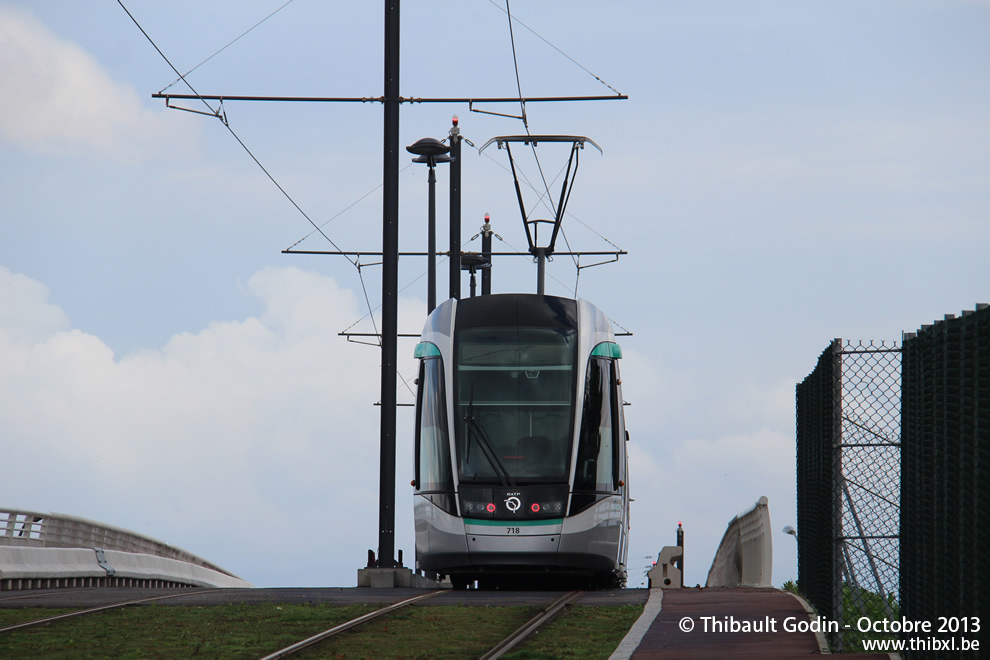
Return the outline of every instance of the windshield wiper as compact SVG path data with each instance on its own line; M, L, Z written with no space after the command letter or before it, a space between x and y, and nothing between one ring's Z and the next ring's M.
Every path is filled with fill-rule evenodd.
M473 416L473 383L468 413L463 418L467 425L468 447L470 447L470 438L474 437L483 454L495 472L502 486L510 486L515 487L515 483L508 471L498 457L486 433L479 423Z

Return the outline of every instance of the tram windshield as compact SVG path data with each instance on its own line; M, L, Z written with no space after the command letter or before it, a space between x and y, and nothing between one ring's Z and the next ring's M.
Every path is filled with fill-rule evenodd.
M468 327L458 334L456 367L457 458L460 481L517 485L525 483L567 482L574 390L574 366L576 350L576 330L564 327Z

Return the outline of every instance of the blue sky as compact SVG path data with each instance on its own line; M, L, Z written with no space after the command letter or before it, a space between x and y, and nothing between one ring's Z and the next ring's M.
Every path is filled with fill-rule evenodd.
M832 338L898 340L901 333L989 299L986 253L990 222L990 3L971 0L854 1L850 2L513 2L516 17L630 100L526 107L531 132L588 135L605 150L584 152L564 231L575 248L609 249L598 233L630 253L617 264L582 271L577 291L635 334L622 340L634 495L631 585L683 519L687 535L687 582L702 582L728 520L766 494L775 530L775 584L797 576L794 543L779 529L794 522L794 389ZM116 2L0 2L0 369L0 429L6 464L23 466L0 480L0 505L81 515L150 534L203 555L259 585L350 585L377 537L378 352L336 336L367 313L361 278L375 306L381 293L377 266L357 269L342 258L280 254L313 230L216 119L166 109L150 96L176 78ZM380 250L381 195L377 192L336 216L381 182L381 110L379 105L224 104L231 127L312 219L345 249ZM377 97L382 89L381 7L364 4L296 0L188 77L200 93ZM513 96L516 84L505 14L491 1L405 3L402 15L402 94L406 96ZM124 3L174 64L186 72L280 6L283 2L130 2ZM507 250L526 245L503 153L467 148L464 165L464 235L473 236L488 212ZM514 32L524 95L609 94L608 88L518 24ZM445 136L453 113L473 144L524 131L520 121L425 104L402 109L401 141ZM414 165L400 175L402 249L425 250L426 168ZM411 555L411 412L399 409L397 545ZM400 330L418 333L425 310L424 261L402 260ZM533 290L536 267L522 259L495 264L495 291ZM560 256L550 266L549 294L574 295L575 264ZM540 159L554 175L565 157L545 144ZM446 224L446 171L440 167L440 227ZM399 372L409 379L415 368L407 339ZM318 234L297 247L330 249Z

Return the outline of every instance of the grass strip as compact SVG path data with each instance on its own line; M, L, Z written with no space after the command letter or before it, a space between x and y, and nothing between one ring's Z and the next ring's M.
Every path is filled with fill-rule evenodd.
M0 634L0 658L98 659L247 658L255 659L378 608L371 605L336 606L323 604L226 605L210 607L164 606L155 604L120 609L57 622L46 626ZM537 613L538 607L484 607L460 606L411 606L338 635L297 656L302 658L439 660L478 657ZM614 607L571 606L507 657L517 658L607 658L643 609L639 606ZM0 610L3 616L16 611L18 622L53 615L55 609Z
M268 605L227 605L211 607L188 607L153 605L129 607L61 621L48 625L0 635L0 658L92 659L257 658L324 630L377 609L377 606L279 605ZM42 618L53 612L47 609L24 609L28 619Z
M449 660L479 657L534 616L541 608L524 606L504 607L457 606L410 607L334 637L300 655L304 659L320 658L357 659Z
M22 608L0 608L0 628L43 618L47 618L80 610L85 608L32 608L28 609Z
M507 660L543 660L569 658L579 658L583 660L606 660L614 651L643 611L644 605L631 605L612 607L600 607L576 605L570 606L503 657Z

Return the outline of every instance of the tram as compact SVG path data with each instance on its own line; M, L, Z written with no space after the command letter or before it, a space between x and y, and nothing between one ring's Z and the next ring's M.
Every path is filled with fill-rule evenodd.
M587 587L619 587L626 582L629 520L629 492L625 427L619 363L622 354L607 316L587 301L537 294L495 294L443 302L428 317L414 354L420 359L416 408L414 502L417 569L438 577L449 576L454 587L508 588L564 581Z

